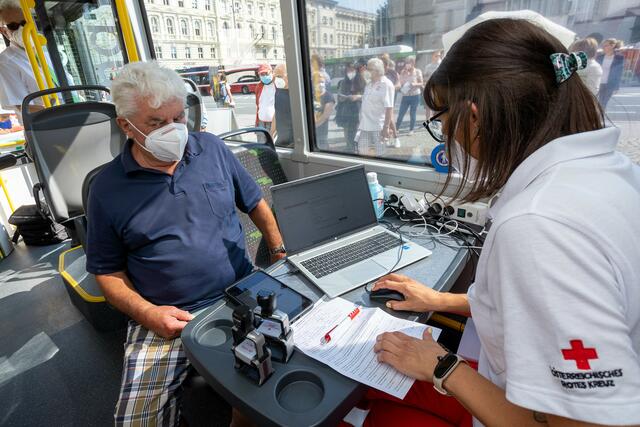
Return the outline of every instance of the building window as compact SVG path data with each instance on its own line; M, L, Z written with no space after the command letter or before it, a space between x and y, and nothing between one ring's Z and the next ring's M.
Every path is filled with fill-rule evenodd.
M331 18L329 19L329 23L332 27L334 22L333 19L334 18Z
M182 0L178 0L178 6L179 8L183 8L184 6L184 1Z
M333 44L334 42L334 37L332 33L330 36L330 44Z
M274 49L273 52L274 58L277 59L278 57L278 53L277 49Z
M223 30L229 30L229 26L228 22L224 21L223 24Z
M203 49L202 47L198 47L198 57L199 59L203 59L204 57Z
M220 0L221 5L221 9L226 15L227 11L227 5L226 0Z
M201 35L201 22L199 21L194 21L194 33L196 37L200 37Z
M212 39L214 38L214 30L213 23L209 21L208 23L207 21L207 33L209 38Z
M250 33L251 35L251 39L254 39L256 35L255 33L255 29L253 25L254 24L249 24Z
M247 11L250 16L253 16L253 5L252 3L248 3L247 6Z
M325 43L325 45L328 41L327 34L325 34L327 33L323 34L323 43Z
M157 17L154 16L150 18L151 24L151 28L153 33L158 33L159 31L159 22Z
M174 22L173 19L167 17L166 22L167 33L172 36L175 34Z
M191 52L190 47L185 47L185 58L187 59L191 59Z
M267 50L268 49L264 48L263 47L262 52L263 59L266 59L267 57Z
M192 0L192 7L193 9L197 9L198 7L198 1L196 0Z
M211 0L205 0L205 10L209 11L210 9L211 11Z
M262 39L266 39L266 30L264 25L261 25L261 37Z
M259 15L260 17L264 17L264 8L265 7L261 6L259 8Z
M275 8L271 7L270 10L271 16L274 20L275 18Z
M187 23L185 19L181 19L180 22L180 27L182 36L186 36L185 37L189 35L188 32L188 27Z
M171 46L171 58L173 59L177 59L177 50L175 46Z
M275 27L272 27L272 38L275 42L277 39L277 32Z
M163 5L168 6L170 4L169 1L170 0L163 0Z
M156 58L158 59L162 59L163 57L162 46L155 46L155 50Z
M234 5L234 10L237 14L238 13L241 11L241 7L240 3L236 1Z
M215 58L216 56L216 51L215 47L211 47L210 50L210 54L211 58Z
M327 19L326 17L322 17L322 24L325 25L327 24Z

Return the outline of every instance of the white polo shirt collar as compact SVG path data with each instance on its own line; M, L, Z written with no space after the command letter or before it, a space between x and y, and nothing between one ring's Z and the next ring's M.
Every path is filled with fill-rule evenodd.
M598 130L569 135L555 139L537 150L523 161L516 169L510 177L489 212L489 218L495 218L501 207L516 195L520 193L538 177L551 168L560 163L577 159L605 154L614 151L619 139L620 129L613 127L608 127Z

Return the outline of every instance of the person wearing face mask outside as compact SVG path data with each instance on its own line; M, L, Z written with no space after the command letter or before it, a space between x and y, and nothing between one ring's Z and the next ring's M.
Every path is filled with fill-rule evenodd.
M534 23L523 20L493 19L474 25L455 43L424 89L425 102L437 113L424 125L434 139L447 145L448 155L462 177L454 197L462 196L467 201L495 198L488 213L490 222L477 265L474 282L466 294L441 293L404 275L392 274L379 279L372 290L390 289L403 293L405 300L386 303L390 309L417 312L443 311L472 315L481 345L478 372L466 364L459 356L435 343L428 330L420 340L398 332L380 334L374 347L378 360L417 380L403 402L375 391L369 394L369 413L364 427L391 425L398 419L406 426L445 425L470 426L471 420L463 415L469 410L476 426L551 426L640 425L640 247L640 168L615 149L621 132L616 127L605 127L604 112L575 71L586 68L589 59L584 52L569 53L561 42ZM445 182L445 191L454 171L450 171Z
M289 96L288 79L287 72L285 64L278 64L274 70L274 83L276 90L274 103L275 111L274 120L272 126L273 132L276 136L276 142L278 146L292 147L294 143L291 118L291 109Z
M343 128L344 136L347 146L347 151L351 153L355 153L355 136L358 128L361 103L362 97L366 83L361 74L357 72L357 63L348 63L345 68L345 77L340 81L338 91L338 102L336 110L336 124Z
M317 147L323 149L329 149L328 136L329 120L334 111L335 105L335 100L333 96L326 87L327 83L322 74L316 74L313 79L314 85L314 99L318 99L314 104L315 113L316 143Z
M424 84L421 71L415 67L416 56L410 56L406 58L405 66L400 75L400 90L402 97L396 122L396 128L400 130L405 113L409 110L410 114L409 136L413 134L416 122L417 108L420 102L420 95Z
M1 0L0 5L0 33L11 43L0 54L0 105L6 110L14 110L21 122L21 105L25 96L39 90L29 60L25 51L22 33L26 22L18 0ZM42 108L42 99L38 99L29 107L35 111Z
M358 153L371 156L382 156L385 151L386 142L393 133L392 117L393 113L395 89L393 83L384 75L385 71L383 63L379 58L372 58L367 63L367 70L370 75L371 79L365 88L362 98L358 129L355 139L357 144Z
M273 137L272 125L275 115L275 98L276 88L273 81L272 67L266 63L262 63L258 69L258 74L260 81L256 86L255 92L256 102L256 119L255 121L256 127L263 127L269 131ZM259 134L259 140L263 142L263 137Z
M258 186L223 142L211 133L187 132L184 105L187 93L183 81L177 73L152 61L127 63L113 81L111 92L117 115L117 123L128 139L121 154L105 166L95 178L90 191L88 204L87 271L94 275L108 302L131 318L128 328L122 384L114 415L116 426L143 425L177 426L180 421L179 405L182 382L193 369L186 357L179 337L180 333L196 312L220 299L225 288L252 271L253 266L245 250L244 235L235 207L248 214L264 236L274 261L285 256L282 240L275 219Z

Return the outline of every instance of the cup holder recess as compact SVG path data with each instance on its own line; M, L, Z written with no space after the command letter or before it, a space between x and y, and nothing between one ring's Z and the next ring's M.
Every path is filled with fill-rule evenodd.
M207 347L219 347L232 340L232 328L233 324L231 320L225 319L217 319L206 323L197 330L195 338L196 342L201 345Z
M299 370L291 372L283 376L276 385L275 393L278 404L284 409L291 412L302 413L312 410L322 402L325 392L322 381L316 374L306 371Z

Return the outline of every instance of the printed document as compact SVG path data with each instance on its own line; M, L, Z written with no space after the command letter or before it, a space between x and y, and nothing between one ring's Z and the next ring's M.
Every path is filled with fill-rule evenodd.
M292 325L294 341L297 348L307 355L329 366L345 376L404 400L415 379L407 377L388 365L378 362L373 349L378 335L384 332L398 331L420 339L427 325L394 317L378 308L360 307L360 313L346 324L343 320L359 306L341 298L335 298L328 301L321 301L308 313ZM323 344L321 339L332 329L331 340ZM433 327L433 340L437 340L441 330ZM341 326L334 329L337 324Z

